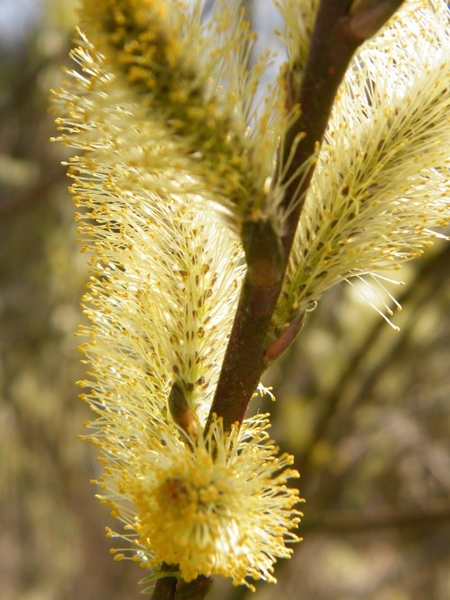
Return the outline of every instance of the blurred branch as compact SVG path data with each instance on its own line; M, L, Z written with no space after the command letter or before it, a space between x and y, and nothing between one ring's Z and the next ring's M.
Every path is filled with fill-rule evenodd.
M316 444L322 439L330 437L330 428L334 425L334 430L347 426L352 421L351 417L357 405L363 402L372 386L376 383L380 375L395 359L406 345L422 311L433 301L448 279L449 275L450 247L446 243L441 252L421 262L414 279L399 298L399 302L409 312L409 318L395 338L390 347L386 347L378 360L369 365L368 356L371 350L379 344L381 337L386 329L386 324L382 319L377 320L361 344L354 352L338 380L329 393L322 398L309 445L300 460L306 464L310 462L311 454ZM356 383L356 389L349 398L350 390ZM333 423L333 419L338 419L340 424Z
M449 541L450 529L446 527L423 539L411 549L404 549L404 559L393 568L385 575L372 580L359 595L360 600L378 600L381 596L383 590L393 585L409 581L409 590L416 589L422 583L424 594L423 597L418 590L418 595L413 597L436 598L441 597L440 593L433 595L433 583L436 577L436 565L450 556L450 546ZM428 579L424 573L425 569L430 571ZM408 597L412 597L409 593Z
M443 501L429 501L424 509L414 509L401 507L389 508L360 512L333 510L323 511L315 514L309 511L302 521L302 532L307 534L324 532L331 533L354 533L389 528L429 526L435 524L450 523L450 499Z
M41 177L38 181L22 191L15 197L6 202L0 197L0 222L11 218L43 201L48 201L49 197L49 193L53 186L65 179L65 172L63 167L55 168L48 175Z

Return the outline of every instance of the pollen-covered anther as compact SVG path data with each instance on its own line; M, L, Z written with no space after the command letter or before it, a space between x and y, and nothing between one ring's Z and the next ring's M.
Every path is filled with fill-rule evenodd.
M148 462L149 456L133 471L141 473L138 478L128 471L121 482L126 496L131 498L136 511L133 529L138 536L139 545L151 559L148 566L162 562L179 565L181 577L187 581L195 579L199 574L208 575L219 574L232 579L235 584L251 585L247 578L262 579L273 582L273 564L278 557L288 557L290 553L285 544L299 540L293 531L297 526L301 514L295 507L299 500L297 490L286 487L286 481L298 474L288 467L292 462L292 457L285 455L275 457L276 449L270 441L265 430L268 424L262 416L253 421L245 422L241 433L223 434L221 422L215 422L205 442L201 437L195 447L168 438L159 449L157 463Z

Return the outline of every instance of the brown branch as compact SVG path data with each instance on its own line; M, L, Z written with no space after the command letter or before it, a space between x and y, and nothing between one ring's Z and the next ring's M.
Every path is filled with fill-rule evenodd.
M287 159L290 155L298 134L304 134L304 138L296 147L292 161L285 177L286 181L292 179L284 199L284 207L289 215L283 239L286 256L289 255L304 201L314 170L312 165L299 190L296 171L312 157L316 146L323 138L338 88L344 77L350 62L358 46L378 31L405 0L379 0L375 3L370 0L361 0L357 5L354 0L322 0L319 7L304 74L299 86L295 84L297 77L294 72L288 73L287 82L291 103L300 105L301 115L285 136L283 156ZM356 4L356 10L351 8Z
M155 587L152 594L152 600L174 600L175 596L176 588L178 581L177 577L163 577L157 580ZM173 572L177 570L177 566L162 563L161 568L161 572Z
M290 160L290 167L278 171L285 172L284 180L289 182L282 207L288 216L282 240L278 235L276 228L270 221L251 222L244 224L243 241L248 270L244 282L222 369L207 424L208 429L215 414L223 418L225 430L229 430L233 424L242 422L255 389L267 365L264 355L266 338L279 295L302 208L302 202L308 189L314 170L313 161L305 177L299 174L299 167L312 157L325 132L336 93L356 49L362 41L349 27L353 17L349 16L352 0L322 0L319 8L303 79L296 90L292 73L287 76L293 102L300 104L301 114L286 133L282 158L285 163ZM291 148L295 149L291 157Z
M248 404L259 382L261 374L266 368L263 349L266 336L281 288L284 271L284 258L280 240L271 221L244 224L244 240L248 269L243 285L235 318L221 373L207 424L208 429L214 414L222 418L225 430L229 431L235 422L241 423L245 415Z
M285 176L286 181L291 180L284 198L283 207L289 215L283 239L286 256L290 251L305 197L314 171L313 164L298 190L297 170L313 156L317 144L321 142L327 125L337 90L344 76L354 52L362 40L349 34L346 25L352 0L322 0L319 7L304 73L300 85L296 84L297 75L293 72L287 74L287 84L292 103L300 106L301 113L285 136L283 155L285 161L289 158L296 139L301 134L305 135L295 149L292 162Z
M193 581L187 583L181 580L178 583L175 595L175 600L203 600L211 589L212 583L212 578L201 575Z
M165 577L157 580L152 596L152 600L203 600L211 589L212 583L212 578L201 575L189 583L175 577ZM178 567L162 564L162 571L172 571Z
M177 581L177 579L172 577L166 577L157 580L152 596L152 600L174 600Z

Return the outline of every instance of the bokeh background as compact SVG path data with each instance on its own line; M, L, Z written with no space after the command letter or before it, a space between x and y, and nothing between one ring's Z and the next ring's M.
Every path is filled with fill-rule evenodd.
M267 375L265 383L273 386L278 402L257 398L252 409L272 412L272 434L283 449L296 455L305 515L300 531L304 538L291 559L277 565L278 587L259 584L255 594L232 588L228 581L218 580L210 597L219 600L286 598L294 600L449 600L450 588L450 244L441 243L401 273L405 285L392 289L404 308L392 318L402 331L396 333L349 284L330 291L311 315L295 347ZM95 449L77 439L90 412L78 398L74 382L84 375L74 333L83 318L79 304L87 274L85 257L78 252L72 205L62 162L69 156L62 147L47 140L56 133L48 107L49 88L59 87L75 21L73 0L0 0L0 535L0 600L126 600L140 597L142 570L130 563L115 563L109 555L103 528L109 523L108 511L95 500L91 480L97 472ZM277 23L269 2L245 3L264 39Z

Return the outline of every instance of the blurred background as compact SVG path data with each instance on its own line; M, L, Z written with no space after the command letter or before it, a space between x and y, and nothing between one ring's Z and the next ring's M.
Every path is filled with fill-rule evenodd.
M306 503L300 532L305 541L295 547L294 558L277 565L278 587L258 584L256 594L233 588L227 580L217 580L210 596L216 600L267 600L273 596L298 600L449 600L450 588L450 244L439 244L420 260L406 266L400 277L407 284L393 290L404 309L392 318L402 331L396 332L347 284L330 291L309 318L296 346L267 375L265 383L273 386L278 402L255 399L253 410L270 410L273 416L272 434L283 450L294 453L301 474L300 489ZM62 162L68 155L64 149L47 141L56 132L48 107L49 90L61 84L75 21L73 0L0 0L0 549L0 600L127 600L140 597L142 571L134 564L113 562L103 528L109 524L108 510L94 499L95 490L89 482L97 472L95 449L77 439L90 412L77 397L75 381L84 375L74 333L82 319L79 303L87 276L85 259L78 251L72 205ZM262 31L277 24L268 3L244 3Z

